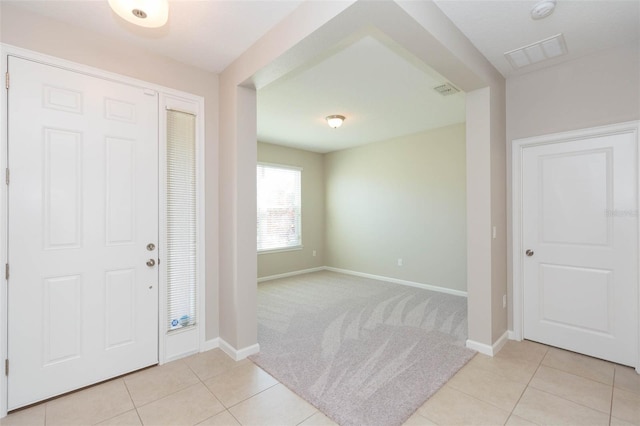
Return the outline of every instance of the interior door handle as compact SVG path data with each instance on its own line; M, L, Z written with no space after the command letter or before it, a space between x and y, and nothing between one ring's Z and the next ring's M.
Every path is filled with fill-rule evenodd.
M152 267L155 266L156 263L154 259L149 259L146 263L146 264L148 267Z
M528 257L530 257L534 255L534 251L530 249L527 249L525 253Z

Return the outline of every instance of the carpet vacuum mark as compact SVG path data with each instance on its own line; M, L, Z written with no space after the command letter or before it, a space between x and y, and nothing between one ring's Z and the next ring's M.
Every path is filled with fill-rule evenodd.
M467 335L467 298L325 271L266 282L259 285L258 298L258 336L261 352L249 358L258 365L340 425L349 426L387 426L400 425L463 366L472 358L475 352L465 347Z

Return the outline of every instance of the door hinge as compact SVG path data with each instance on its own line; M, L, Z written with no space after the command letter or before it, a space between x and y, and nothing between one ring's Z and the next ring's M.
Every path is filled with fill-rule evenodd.
M5 279L8 280L9 278L9 266L8 262L5 266Z
M9 89L10 85L10 76L9 72L6 72L5 77L5 83L6 89Z
M6 168L6 185L9 185L10 181L10 172L9 168Z
M5 375L8 376L9 372L9 360L7 359L5 359Z

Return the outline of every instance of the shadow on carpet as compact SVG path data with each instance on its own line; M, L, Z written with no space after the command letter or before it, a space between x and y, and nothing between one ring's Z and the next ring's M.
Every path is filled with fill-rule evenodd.
M249 358L290 389L313 405L334 421L345 426L387 426L400 425L474 356L475 352L464 347L467 336L467 298L325 271L266 282L259 285L258 298L258 340L262 352Z

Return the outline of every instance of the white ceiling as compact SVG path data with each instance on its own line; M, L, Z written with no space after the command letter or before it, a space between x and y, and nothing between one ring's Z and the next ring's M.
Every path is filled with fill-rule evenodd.
M258 91L258 140L283 145L324 153L347 148L465 121L465 101L463 92L444 97L432 89L447 81L424 64L406 57L408 53L400 51L387 40L381 41L373 35L366 35L332 55L282 78ZM325 117L334 113L347 117L341 128L333 129L326 124Z
M431 89L446 80L372 30L368 35L345 42L322 57L260 90L258 94L258 130L260 140L324 152L381 140L462 121L464 117L464 93L443 98ZM559 0L554 14L544 20L532 21L529 12L535 0L435 0L438 6L504 76L520 74L618 45L638 40L640 36L640 2L636 0ZM169 24L159 29L142 29L125 22L111 11L106 0L12 0L0 0L0 6L8 4L73 25L78 26L199 68L219 73L269 30L293 11L303 0L170 0ZM514 71L503 56L505 52L557 34L563 34L570 54ZM324 116L339 113L348 117L342 128L334 130L325 125Z
M204 1L182 0L169 0L169 20L166 26L156 29L143 29L125 21L112 12L106 0L15 0L11 1L1 0L1 3L19 7L66 23L85 28L115 39L138 46L144 49L211 72L219 73L266 33L270 29L292 12L304 0L210 0Z
M531 20L530 11L538 0L434 0L438 6L478 49L505 77L529 72L561 62L573 59L605 49L640 40L640 0L557 0L557 5L552 15L540 20ZM511 66L504 56L505 52L521 47L558 34L563 33L568 49L567 55L525 67L517 71Z

